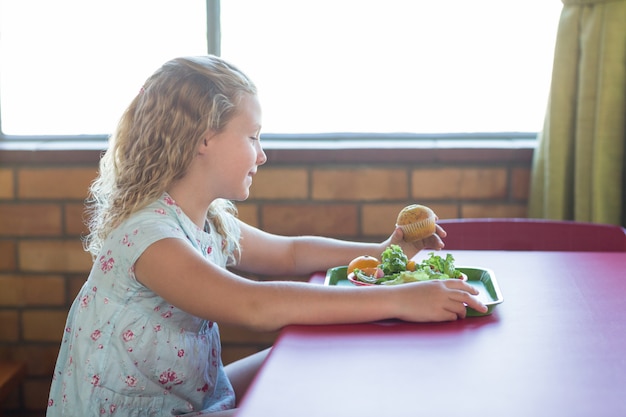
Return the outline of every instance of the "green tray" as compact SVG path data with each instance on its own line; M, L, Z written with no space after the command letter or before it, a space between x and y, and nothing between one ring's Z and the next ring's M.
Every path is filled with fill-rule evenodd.
M468 307L467 310L467 316L482 316L491 314L494 308L499 304L503 302L503 298L494 274L492 270L483 268L473 267L457 267L457 269L469 276L467 283L478 289L479 293L478 298L489 308L485 314ZM349 286L356 286L347 279L347 266L340 266L329 269L326 274L324 285Z

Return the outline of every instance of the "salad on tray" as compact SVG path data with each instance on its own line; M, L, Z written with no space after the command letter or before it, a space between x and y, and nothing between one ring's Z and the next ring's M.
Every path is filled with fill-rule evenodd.
M447 254L444 258L431 252L428 258L418 263L408 259L399 245L391 245L382 252L380 262L376 257L366 256L359 256L350 262L347 269L347 279L357 285L394 285L412 282L440 279L456 279L467 280L467 276L455 268L453 255Z

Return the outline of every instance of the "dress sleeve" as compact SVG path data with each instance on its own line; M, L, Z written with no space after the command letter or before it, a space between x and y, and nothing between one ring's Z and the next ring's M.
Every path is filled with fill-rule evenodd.
M135 280L134 273L134 264L144 251L152 244L162 239L171 238L183 239L188 241L189 238L178 223L169 217L143 216L126 222L111 234L101 255L107 258L115 259L117 266L128 272L131 279Z

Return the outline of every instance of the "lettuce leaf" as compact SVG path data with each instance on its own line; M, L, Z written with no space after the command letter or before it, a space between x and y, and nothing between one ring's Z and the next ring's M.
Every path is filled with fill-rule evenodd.
M382 252L381 257L381 268L386 275L393 275L400 272L405 271L407 266L408 258L404 253L401 247L397 245L391 245Z
M419 269L431 269L435 273L441 274L445 275L450 278L457 278L461 276L460 271L456 270L454 263L454 259L452 255L448 253L445 259L437 255L433 252L431 252L428 258L422 261L419 266Z

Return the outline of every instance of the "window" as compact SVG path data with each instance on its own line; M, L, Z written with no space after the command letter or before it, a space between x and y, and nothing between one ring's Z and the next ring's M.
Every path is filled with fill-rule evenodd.
M2 132L6 135L62 135L107 134L113 130L119 117L134 95L138 92L146 78L165 61L175 56L205 54L207 50L206 19L206 5L204 0L110 0L97 2L80 0L0 0L0 110Z
M313 2L286 0L226 0L220 2L221 35L220 54L246 72L258 85L264 110L264 133L302 133L347 132L392 133L535 132L541 129L548 94L555 37L561 5L559 0L528 0L520 3L509 0L451 0L439 2L420 0L317 0ZM219 0L110 0L106 2L86 2L82 0L0 0L0 123L3 135L106 135L112 131L119 116L145 79L163 62L176 56L207 53L207 37L220 29L207 23L207 7Z
M263 120L265 132L419 132L423 133L468 132L539 131L542 127L549 89L556 31L562 4L560 0L447 0L319 0L308 2L284 0L229 0L221 2L221 55L240 66L258 85L264 110Z

